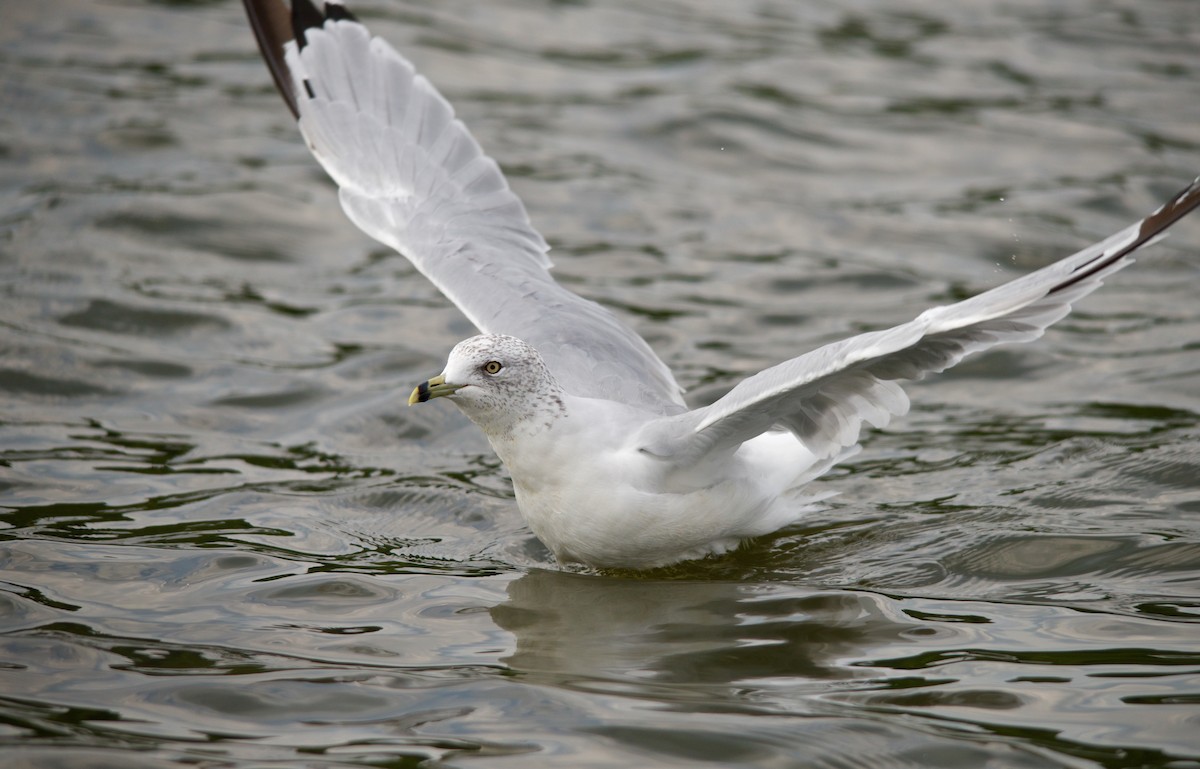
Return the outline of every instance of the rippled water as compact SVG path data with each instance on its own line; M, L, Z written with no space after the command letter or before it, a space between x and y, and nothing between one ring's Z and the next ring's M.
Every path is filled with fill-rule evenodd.
M301 144L233 1L52 0L0 3L0 728L5 767L489 766L1200 767L1200 219L1193 217L1036 344L997 351L911 388L915 408L820 486L841 494L807 524L720 559L646 575L562 572L522 525L504 473L480 436L449 407L405 408L403 398L471 328L402 260L358 234L338 212L333 190ZM714 397L750 371L849 333L881 326L1020 274L1127 225L1200 172L1200 19L1193 0L785 3L398 2L374 0L355 9L429 73L506 171L550 242L562 282L621 311L673 366L698 402Z

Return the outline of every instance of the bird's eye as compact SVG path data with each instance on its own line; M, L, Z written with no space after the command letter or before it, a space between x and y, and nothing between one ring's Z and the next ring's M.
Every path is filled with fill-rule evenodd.
M484 364L483 369L487 374L494 375L500 372L503 366L500 362L492 360Z

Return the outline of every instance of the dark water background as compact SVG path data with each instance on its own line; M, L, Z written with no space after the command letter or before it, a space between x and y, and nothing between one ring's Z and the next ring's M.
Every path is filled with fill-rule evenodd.
M523 527L504 473L480 436L448 406L407 409L402 400L471 329L407 264L352 229L270 85L237 2L228 1L0 0L0 765L7 767L938 767L1200 767L1200 218L1193 217L1036 344L996 351L913 388L913 414L868 437L863 454L820 484L841 494L807 524L725 558L651 576L562 572ZM1200 13L1194 0L722 2L371 2L354 8L433 78L505 170L553 247L560 281L617 309L646 336L701 402L761 367L851 333L888 324L1026 272L1128 225L1200 172Z

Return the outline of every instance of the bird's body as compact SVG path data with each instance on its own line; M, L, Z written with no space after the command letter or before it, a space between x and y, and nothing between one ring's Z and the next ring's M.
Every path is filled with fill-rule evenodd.
M484 433L509 472L519 506L531 529L561 560L617 567L645 568L729 550L745 539L766 534L795 521L806 509L803 499L786 493L802 486L822 464L789 432L771 431L722 451L706 453L696 461L681 463L648 451L645 433L667 417L640 406L573 395L564 391L537 351L517 338L495 335L483 335L463 341L452 352L444 374L412 398L416 401L447 394Z
M616 568L652 567L729 550L743 541L794 523L807 509L803 486L855 450L864 422L879 427L909 408L899 382L949 368L968 354L1002 343L1031 341L1171 225L1200 205L1200 179L1144 219L1104 240L1031 274L962 302L925 311L909 323L836 342L754 374L711 405L689 410L670 371L642 339L605 308L563 289L550 275L545 245L494 161L485 155L439 93L387 44L371 35L340 3L327 3L322 14L305 0L295 0L289 16L278 0L244 0L264 55L314 154L339 185L342 207L358 227L404 254L484 333L455 347L442 374L416 388L409 403L446 396L481 428L511 475L518 505L534 533L562 560Z
M491 445L509 471L518 503L532 531L561 560L625 568L644 568L731 550L745 539L764 535L796 521L808 507L784 493L798 486L816 459L792 435L782 432L765 433L730 450L681 467L647 452L639 441L641 428L654 420L653 414L609 401L563 395L563 409L552 421L533 420L514 437L488 435ZM584 462L563 460L570 457L586 458Z

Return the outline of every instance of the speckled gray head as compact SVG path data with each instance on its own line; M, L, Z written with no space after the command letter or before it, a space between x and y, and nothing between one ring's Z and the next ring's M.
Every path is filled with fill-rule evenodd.
M460 342L451 352L443 373L419 385L409 398L409 405L451 395L451 400L489 435L510 431L515 425L532 418L561 414L563 410L562 389L549 370L537 350L520 339L504 335L479 335Z

